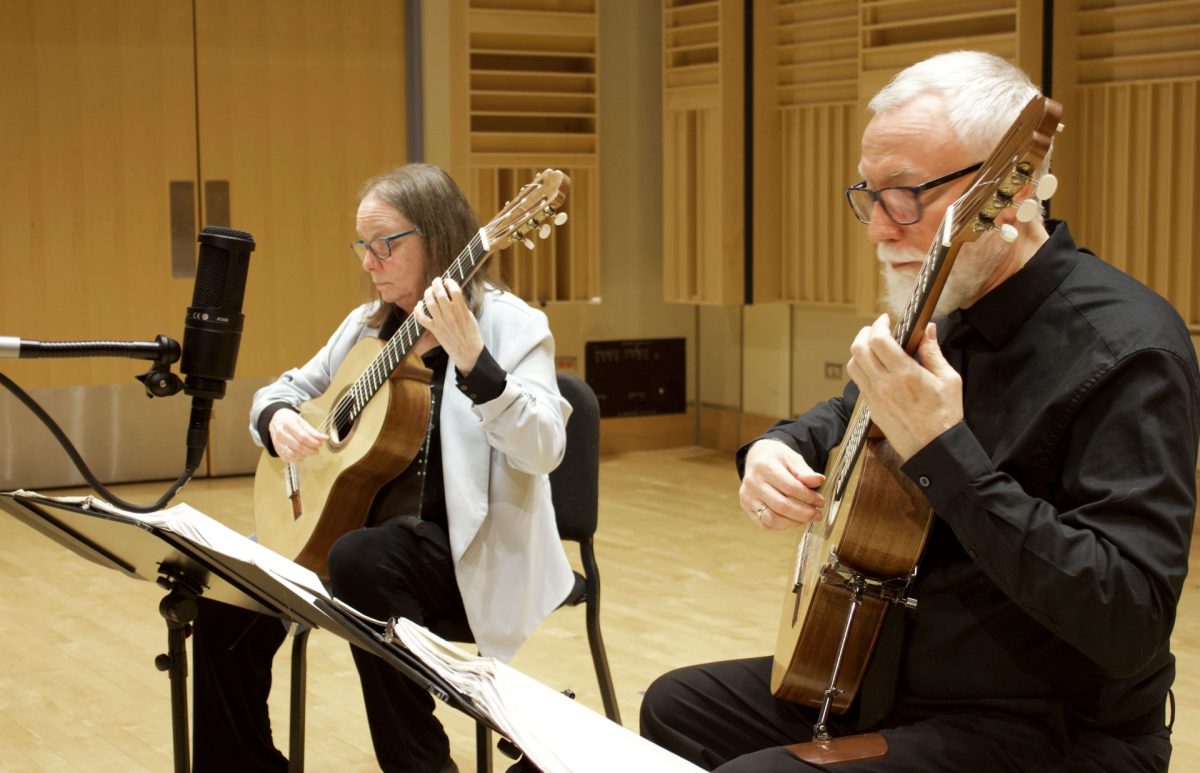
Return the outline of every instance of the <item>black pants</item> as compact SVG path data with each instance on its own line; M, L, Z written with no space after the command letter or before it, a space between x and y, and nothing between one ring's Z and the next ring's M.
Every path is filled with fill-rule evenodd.
M193 768L196 773L222 773L233 770L255 773L287 770L287 760L273 745L267 701L272 681L271 665L274 655L285 638L286 630L281 620L202 597L198 598L198 615L194 625L192 682L193 692Z
M272 743L267 701L271 683L271 661L286 635L281 621L203 598L193 641L194 768L197 773L212 771L286 771L286 760ZM395 518L378 527L361 528L343 535L329 551L331 593L370 617L381 619L401 615L422 624L452 620L465 621L465 612L457 586L447 537L441 528L410 518ZM449 740L433 715L434 701L427 691L378 658L352 647L365 701L370 731L378 761L383 771L440 771L449 758Z
M331 593L367 615L379 619L402 616L425 625L452 620L465 621L465 613L455 577L448 539L441 527L404 516L381 525L347 533L336 542L329 554ZM439 771L449 758L449 741L439 721L433 716L434 700L426 690L374 655L352 646L352 654L359 673L371 735L378 762L384 771Z
M922 706L904 700L884 721L880 731L889 744L886 756L877 760L843 764L828 768L802 762L782 746L811 740L816 710L771 697L769 686L771 657L706 664L677 670L658 678L646 692L641 709L641 735L706 769L730 773L762 773L825 770L838 773L960 773L967 770L976 773L1067 771L1116 771L1165 773L1171 750L1167 731L1121 739L1095 732L1086 733L999 712L957 711L948 705ZM833 717L829 727L835 737L854 733L854 716Z

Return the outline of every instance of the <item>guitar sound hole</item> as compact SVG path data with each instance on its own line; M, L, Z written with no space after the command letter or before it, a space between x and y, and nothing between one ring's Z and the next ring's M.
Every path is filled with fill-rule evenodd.
M339 414L333 423L332 428L331 438L334 444L339 444L347 439L353 431L354 425L354 419L347 411L345 415Z

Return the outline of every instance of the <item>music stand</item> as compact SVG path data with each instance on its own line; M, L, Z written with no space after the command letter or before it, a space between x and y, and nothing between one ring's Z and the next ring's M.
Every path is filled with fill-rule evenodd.
M494 729L494 724L467 699L417 658L398 646L385 644L380 633L329 604L327 599L293 586L257 564L227 554L180 533L154 524L137 514L112 511L111 506L89 497L54 499L31 492L0 492L0 508L79 556L135 579L152 581L169 591L158 606L168 628L168 653L156 657L156 666L170 675L175 772L186 773L190 768L187 693L186 635L196 615L195 598L201 595L251 610L271 614L308 627L322 628L380 657L445 702ZM303 770L304 629L295 637L292 676L290 770Z

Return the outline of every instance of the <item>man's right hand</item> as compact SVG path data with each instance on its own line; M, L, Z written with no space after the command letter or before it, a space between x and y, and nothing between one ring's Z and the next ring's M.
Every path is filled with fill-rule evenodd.
M742 510L762 528L776 530L801 526L820 517L824 498L815 490L824 482L825 476L812 470L802 456L778 440L764 439L754 443L746 454L743 479L739 492L739 500Z
M328 435L317 431L294 410L283 409L278 411L271 417L269 428L273 447L281 460L290 463L297 462L318 452Z

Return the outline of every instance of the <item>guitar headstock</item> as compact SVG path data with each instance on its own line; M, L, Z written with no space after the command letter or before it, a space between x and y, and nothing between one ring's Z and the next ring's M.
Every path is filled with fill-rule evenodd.
M519 190L516 196L503 207L499 214L483 228L487 238L488 251L506 248L517 241L532 249L534 244L531 237L534 234L543 239L549 236L553 226L561 225L567 221L567 213L560 211L569 190L570 179L562 171L547 168Z
M977 173L971 185L949 211L943 244L972 241L989 230L995 229L994 220L1003 209L1013 205L1013 199L1022 187L1033 181L1033 176L1045 158L1055 134L1060 127L1061 104L1039 94L1029 101ZM1018 209L1018 220L1027 221L1036 216L1040 202L1053 194L1057 182L1052 175L1046 175L1038 185L1035 198L1027 199ZM1006 238L1015 235L1015 230L1004 231L1012 226L1005 226L1001 233Z

